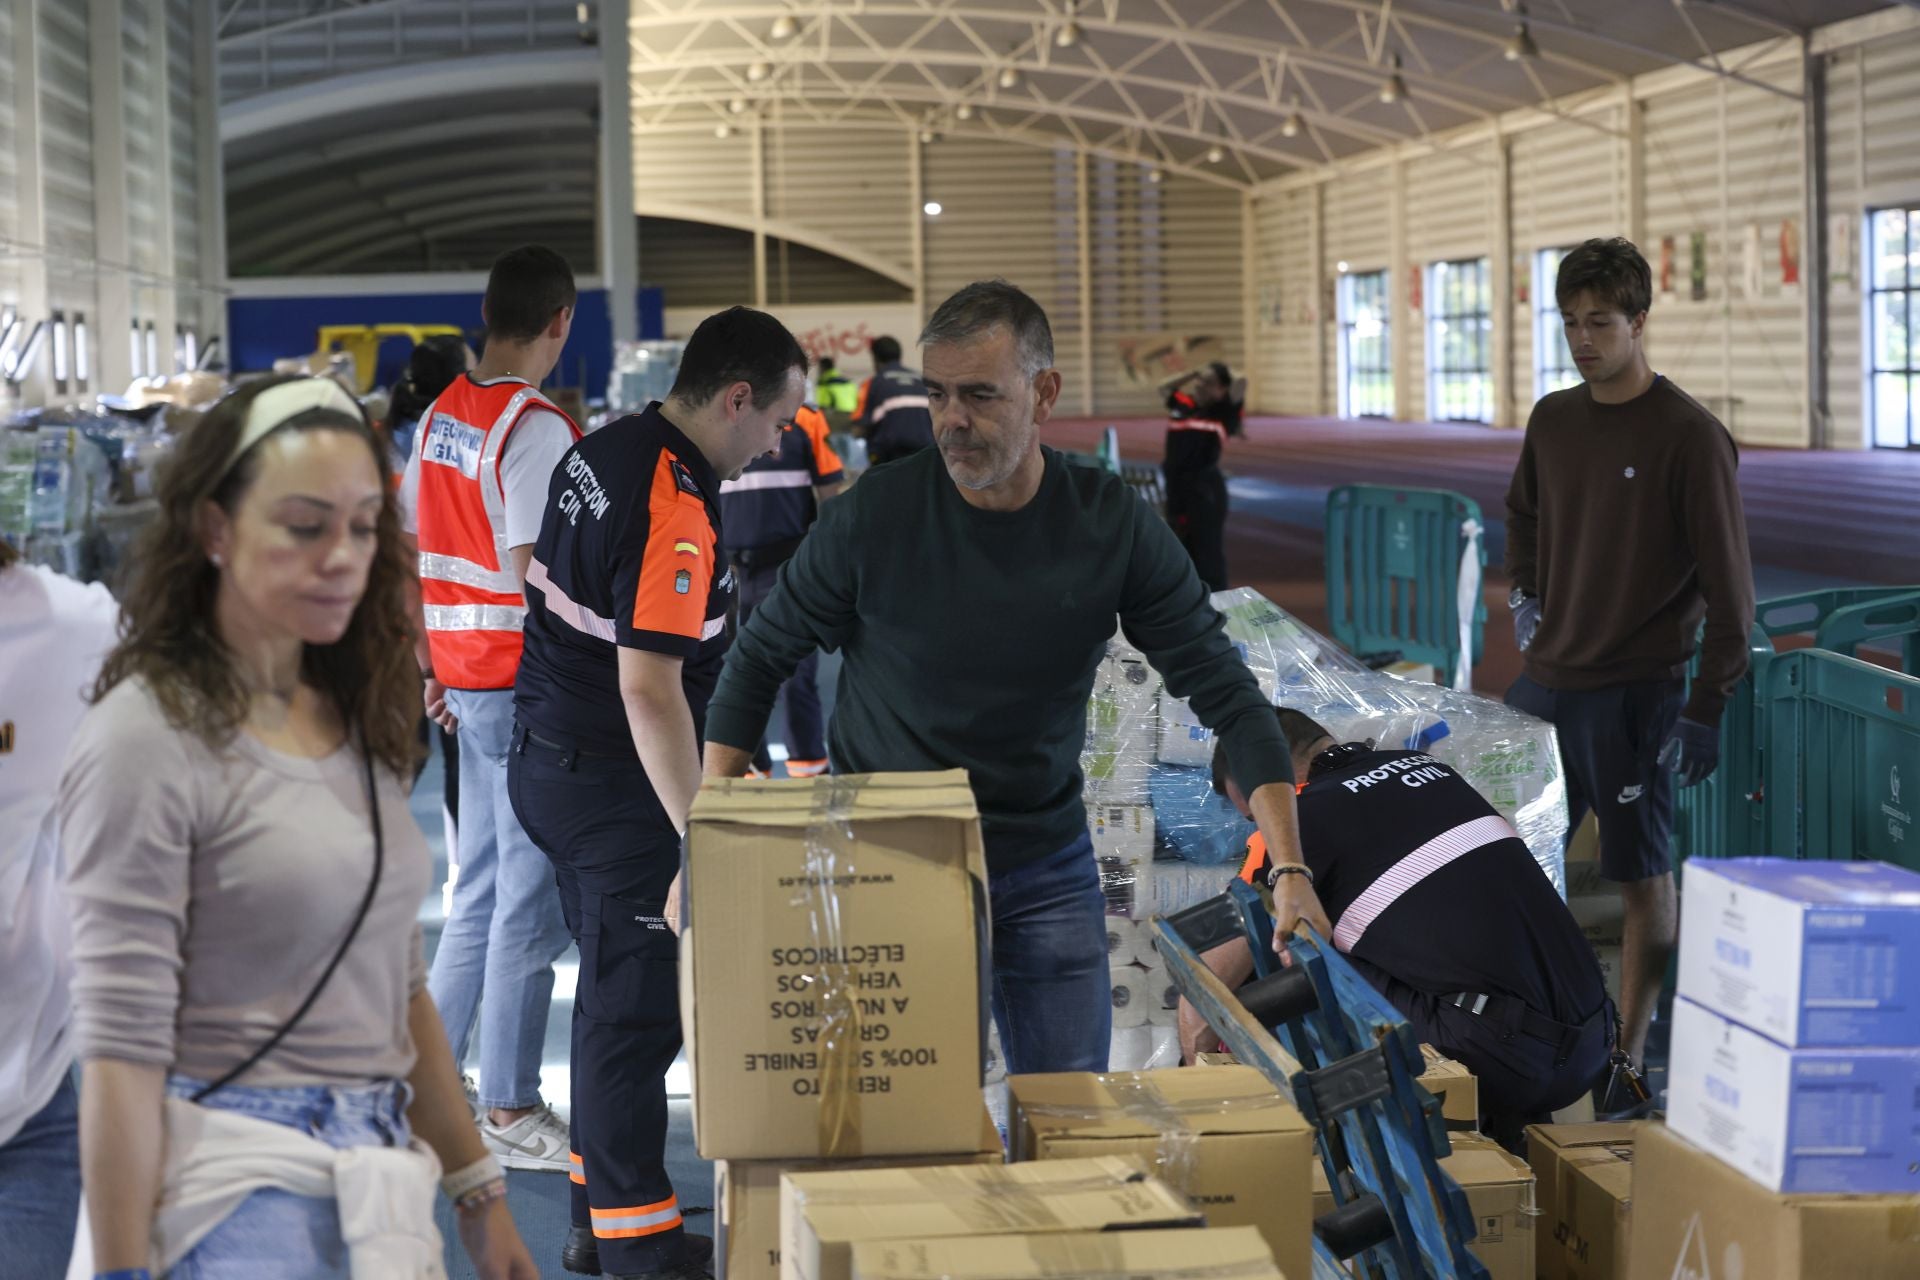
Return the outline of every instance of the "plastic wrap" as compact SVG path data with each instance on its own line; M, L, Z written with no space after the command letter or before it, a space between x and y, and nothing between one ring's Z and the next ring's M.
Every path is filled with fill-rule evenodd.
M650 402L665 400L672 386L685 345L681 341L651 340L616 343L607 394L608 411L614 417L643 410Z

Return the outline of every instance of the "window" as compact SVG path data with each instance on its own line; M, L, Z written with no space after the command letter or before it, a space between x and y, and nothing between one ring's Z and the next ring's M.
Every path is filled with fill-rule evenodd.
M55 309L52 313L52 378L56 394L67 394L71 372L71 333L64 311Z
M191 372L197 370L200 352L196 331L191 327L185 327L181 333L182 355L180 366L181 372Z
M152 320L145 324L144 337L145 368L148 375L154 377L162 377L160 365L156 331Z
M1541 398L1552 392L1578 384L1582 379L1577 367L1573 365L1565 337L1564 323L1555 293L1555 286L1560 263L1571 250L1570 246L1541 249L1535 256L1534 284L1535 322L1534 328L1535 398Z
M1340 339L1338 350L1339 412L1344 417L1390 417L1394 408L1393 381L1390 349L1388 272L1382 271L1343 275L1339 281L1338 304Z
M1869 379L1871 442L1879 448L1920 448L1920 341L1916 341L1914 299L1920 286L1920 207L1876 211L1870 218L1869 314L1871 327Z
M1491 374L1491 299L1489 259L1483 258L1437 262L1429 268L1428 291L1428 352L1429 414L1438 421L1491 422L1494 383Z
M90 379L91 354L89 344L89 329L84 313L76 312L73 321L73 339L74 373L77 389L83 392L87 390Z
M143 340L139 322L135 320L131 323L130 344L130 375L136 378L143 376L146 371L145 360L146 348Z

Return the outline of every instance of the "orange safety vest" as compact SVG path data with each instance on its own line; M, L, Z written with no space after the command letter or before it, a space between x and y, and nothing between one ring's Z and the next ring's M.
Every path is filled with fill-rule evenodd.
M1248 840L1246 857L1237 877L1250 885L1259 885L1258 872L1267 861L1267 847L1263 835L1256 831Z
M512 688L521 654L525 601L507 544L506 505L500 463L510 435L527 412L541 409L561 416L577 441L581 430L532 385L515 379L481 385L462 375L423 413L416 440L420 460L417 502L420 577L426 627L436 677L449 688L476 690Z

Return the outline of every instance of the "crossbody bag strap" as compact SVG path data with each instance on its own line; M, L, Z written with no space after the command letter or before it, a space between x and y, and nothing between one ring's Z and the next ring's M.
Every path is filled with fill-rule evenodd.
M366 778L374 843L374 855L372 875L348 931L307 996L289 1018L252 1054L217 1080L194 1093L189 1100L198 1103L232 1083L254 1067L270 1053L301 1023L326 988L364 924L377 895L384 868L384 838L373 756L363 745Z

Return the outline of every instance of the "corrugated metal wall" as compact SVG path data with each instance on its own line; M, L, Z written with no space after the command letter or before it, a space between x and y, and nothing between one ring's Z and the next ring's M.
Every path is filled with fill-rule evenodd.
M1914 107L1920 100L1920 32L1910 32L1828 56L1828 249L1833 258L1828 297L1832 442L1836 447L1864 447L1868 440L1865 390L1866 294L1863 282L1866 242L1865 215L1873 209L1920 205L1920 123ZM1833 219L1850 219L1850 233L1835 237Z
M31 32L16 32L15 6L0 11L0 46L9 58L32 57L37 79L38 138L29 136L15 103L16 82L10 77L0 91L0 232L12 247L0 248L0 301L46 308L28 320L49 319L52 312L87 320L91 381L85 392L122 390L131 346L126 329L105 333L102 300L110 293L130 302L133 323L154 322L162 372L171 372L175 317L193 328L207 283L201 280L200 217L203 196L196 163L194 41L212 28L195 22L197 0L119 0L104 6L118 38L118 55L107 68L95 66L93 22L98 6L75 0L37 0ZM103 134L95 115L101 75L113 77L126 154L109 159L100 152ZM44 228L31 240L21 234L20 154L36 147L40 189L31 195L44 213ZM125 209L101 207L107 185L96 181L98 166L111 163L125 179ZM25 387L29 402L59 398L45 377L35 377ZM102 254L102 245L122 238L101 232L124 217L124 253Z
M1277 412L1315 415L1323 410L1324 379L1318 364L1322 354L1315 341L1321 303L1315 289L1314 245L1320 188L1312 186L1276 192L1255 200L1255 293L1254 369L1257 401Z

